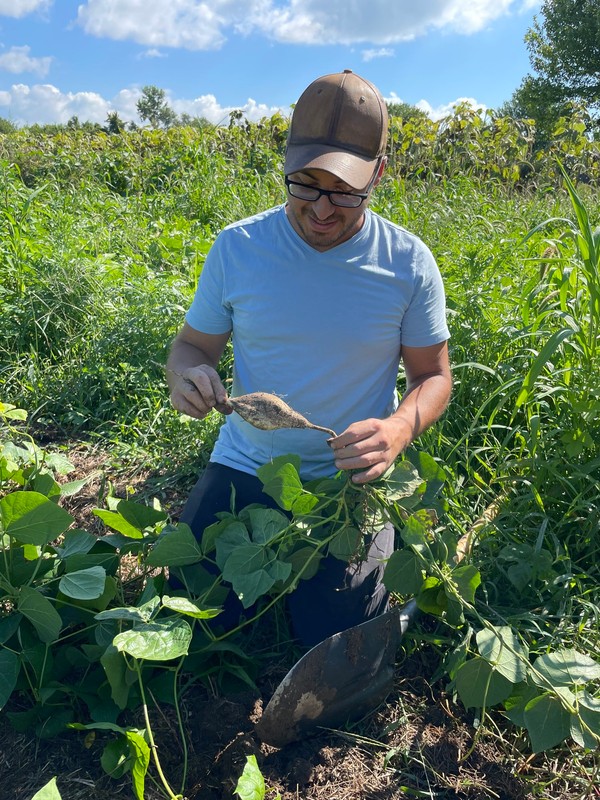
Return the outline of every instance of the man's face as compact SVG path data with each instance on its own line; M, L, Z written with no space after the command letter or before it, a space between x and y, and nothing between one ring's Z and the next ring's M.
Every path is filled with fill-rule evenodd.
M316 250L323 251L333 248L354 236L362 228L367 199L357 208L346 208L333 205L327 196L323 194L317 201L307 201L292 196L288 193L286 211L291 224L299 235ZM358 193L356 189L350 186L329 172L319 169L310 169L289 175L290 180L321 189L351 194Z

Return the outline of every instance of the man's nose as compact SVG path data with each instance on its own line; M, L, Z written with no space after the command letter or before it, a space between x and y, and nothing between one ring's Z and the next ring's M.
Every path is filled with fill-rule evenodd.
M331 202L327 195L321 195L317 200L313 202L313 207L315 215L320 219L324 219L332 214L336 207Z

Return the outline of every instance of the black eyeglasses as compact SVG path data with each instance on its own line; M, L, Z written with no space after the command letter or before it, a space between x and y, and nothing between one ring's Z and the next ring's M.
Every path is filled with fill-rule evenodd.
M358 208L368 196L368 194L348 193L321 189L317 187L293 181L286 176L285 183L289 194L295 198L311 202L317 201L321 196L325 195L334 206L349 208Z

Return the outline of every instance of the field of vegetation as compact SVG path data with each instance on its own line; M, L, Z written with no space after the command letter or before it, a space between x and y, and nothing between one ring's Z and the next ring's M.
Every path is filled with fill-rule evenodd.
M259 799L546 798L597 798L600 729L599 660L600 424L600 145L588 136L588 121L574 110L543 149L535 144L530 124L459 108L445 121L392 118L389 168L371 207L421 236L437 257L447 291L454 397L443 419L420 438L390 476L358 495L343 479L302 487L291 459L264 467L265 490L286 510L226 520L202 552L177 517L186 493L207 461L222 418L216 412L200 424L171 410L161 365L191 299L207 250L223 225L285 200L281 171L287 121L277 116L255 124L232 118L229 128L175 127L167 131L20 130L0 135L0 601L0 775L5 794L14 800L102 798L224 798ZM398 526L398 547L386 570L386 582L400 602L414 595L425 614L403 641L395 690L375 713L342 731L329 732L279 751L261 744L252 731L262 704L297 657L278 600L329 551L347 559L356 549L341 521L365 508ZM215 560L236 591L259 601L260 622L222 636L211 623L225 588L221 581L200 581L190 596L169 596L164 572L206 559ZM232 538L230 522L246 530L239 543L264 557L259 570L236 563L218 537ZM231 356L227 352L220 369L227 381ZM306 524L322 533L307 542Z

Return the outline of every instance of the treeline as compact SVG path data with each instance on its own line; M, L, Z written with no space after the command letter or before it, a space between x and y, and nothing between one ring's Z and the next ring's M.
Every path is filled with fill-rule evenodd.
M243 170L245 175L281 171L289 120L280 113L253 123L234 111L227 126L211 124L205 121L182 120L168 127L152 127L129 129L75 124L46 128L36 126L0 133L0 160L16 169L27 186L34 187L45 181L71 185L92 179L121 195L156 191L213 158L226 159L234 171ZM493 180L518 188L554 184L560 180L559 161L575 182L598 185L600 178L600 142L594 138L595 125L583 107L573 106L569 115L559 118L549 140L536 138L536 125L532 119L517 119L490 111L484 113L466 104L457 106L450 115L436 121L421 113L412 113L410 108L390 108L389 175L400 180L441 180L463 175L478 179Z

